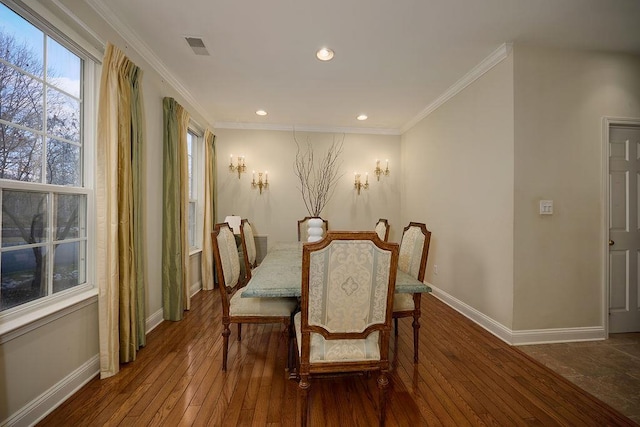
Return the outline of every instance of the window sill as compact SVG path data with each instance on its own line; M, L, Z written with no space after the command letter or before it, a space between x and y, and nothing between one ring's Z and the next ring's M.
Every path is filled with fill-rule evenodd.
M92 288L56 302L31 310L24 314L11 319L2 320L0 323L0 345L58 319L70 313L86 306L97 302L98 292L97 288Z
M199 254L203 251L202 250L201 248L191 248L189 252L189 257L191 257L195 255Z

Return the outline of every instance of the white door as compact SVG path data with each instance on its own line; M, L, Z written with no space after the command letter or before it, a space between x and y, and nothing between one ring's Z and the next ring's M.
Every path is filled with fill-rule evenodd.
M609 129L609 323L609 333L634 332L640 331L640 303L639 280L640 258L640 149L640 127L611 125Z

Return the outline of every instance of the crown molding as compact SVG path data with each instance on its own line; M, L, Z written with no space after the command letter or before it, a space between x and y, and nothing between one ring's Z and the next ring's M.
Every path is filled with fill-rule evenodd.
M330 133L368 134L381 135L389 135L398 136L402 134L398 129L370 128L338 127L307 126L303 125L266 124L258 123L219 122L215 122L213 127L217 129L259 130L282 131L292 131Z
M401 133L404 133L410 129L445 103L506 58L507 58L512 49L512 43L504 43L494 51L460 79L433 102L430 104L416 116L401 128Z
M190 93L187 89L165 66L162 62L132 28L125 24L109 7L105 1L101 0L86 0L87 4L93 8L96 12L101 17L161 76L165 80L197 111L199 115L205 118L208 117L208 113Z
M71 19L75 25L76 25L85 33L87 38L91 38L90 43L94 46L100 46L101 50L100 53L104 55L104 47L106 44L105 40L92 29L76 15L73 11L63 4L62 4L60 0L52 0L52 4L56 6L59 10ZM101 63L101 60L96 61Z
M410 129L450 99L506 58L507 58L513 48L511 43L504 43L472 69L440 96L400 129L335 127L308 126L273 124L223 122L214 122L214 128L225 129L264 130L287 131L296 130L312 132L369 134L388 135L401 135ZM203 117L209 117L208 113L183 85L165 66L149 47L132 28L127 25L110 9L105 0L85 0L89 5L134 49L151 65L160 76L164 79Z

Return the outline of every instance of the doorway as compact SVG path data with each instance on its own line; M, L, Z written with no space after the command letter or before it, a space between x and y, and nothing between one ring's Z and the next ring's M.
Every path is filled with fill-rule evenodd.
M640 332L640 172L640 120L625 120L605 119L605 141L607 157L607 171L606 184L607 202L606 209L608 244L608 251L606 259L606 287L605 298L607 305L605 313L608 313L608 333Z

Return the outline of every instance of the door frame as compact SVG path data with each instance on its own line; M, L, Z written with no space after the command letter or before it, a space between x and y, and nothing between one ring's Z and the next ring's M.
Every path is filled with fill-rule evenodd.
M602 246L603 250L602 255L602 301L603 305L602 309L604 333L604 338L608 340L609 334L609 295L610 291L609 286L609 223L610 219L609 198L610 194L609 190L610 186L609 175L609 130L611 126L625 126L640 127L640 118L603 117L602 124L602 205Z

